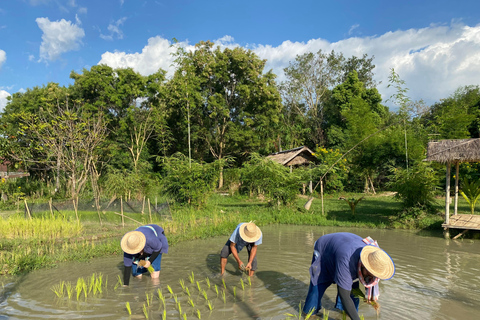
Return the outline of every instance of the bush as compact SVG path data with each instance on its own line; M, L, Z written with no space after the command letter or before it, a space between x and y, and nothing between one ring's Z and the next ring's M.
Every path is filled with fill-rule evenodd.
M438 180L433 169L427 164L423 162L419 162L410 167L409 170L401 168L391 168L392 173L391 180L388 185L393 191L397 191L396 198L402 201L403 206L405 209L416 208L421 208L429 212L433 211L434 200L435 192L437 187L436 184Z
M190 165L189 159L182 154L178 153L170 157L165 159L164 166L166 174L163 180L163 185L166 192L171 197L177 202L184 204L191 204L200 207L204 205L209 197L213 192L218 181L219 175L220 162L216 161L212 163L206 164L199 163L192 160Z
M243 164L241 179L243 192L247 192L250 196L256 194L262 194L272 201L276 207L280 204L289 205L295 201L300 187L300 178L295 172L295 170L291 173L289 169L278 163L261 157L257 154L252 154L251 159Z

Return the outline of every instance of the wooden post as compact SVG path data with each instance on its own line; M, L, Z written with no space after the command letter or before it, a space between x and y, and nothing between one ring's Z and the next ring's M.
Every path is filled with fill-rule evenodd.
M52 198L50 198L49 201L49 206L52 217L54 217L53 211L52 208Z
M149 213L150 223L152 223L152 217L151 212L150 201L148 197L148 207Z
M324 205L323 190L323 180L320 180L320 185L321 195L322 211L322 217L324 214Z
M76 215L77 223L79 223L79 219L77 209L76 203L74 198L73 200L73 202L74 210Z
M32 219L28 205L26 199L24 199L25 207L26 211L28 215L29 219Z
M454 205L454 215L457 215L458 201L458 195L459 187L458 189L459 181L459 161L457 161L456 163L456 167L455 184L455 188Z
M446 167L446 185L445 206L445 225L447 225L445 228L445 238L450 238L449 230L448 226L449 222L449 218L450 192L450 180L451 166L450 162L447 162Z
M142 209L141 214L143 215L144 214L145 200L145 195L143 198Z
M123 229L125 227L124 223L124 219L123 204L123 195L121 198L121 211L122 221L122 225Z

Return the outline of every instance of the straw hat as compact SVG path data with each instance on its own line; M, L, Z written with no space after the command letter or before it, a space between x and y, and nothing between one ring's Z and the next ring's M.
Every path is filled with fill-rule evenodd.
M262 233L259 227L257 227L255 223L251 221L252 222L246 223L244 223L240 226L239 231L241 237L245 242L252 243L258 241L262 235Z
M127 233L126 233L123 237L121 241L121 247L123 251L129 254L136 254L140 252L144 249L146 242L146 238L144 234L142 232L138 231L132 231Z
M375 246L368 245L363 248L361 252L360 257L362 263L369 273L378 278L384 280L388 280L392 278L395 272L395 266L390 256L383 250Z

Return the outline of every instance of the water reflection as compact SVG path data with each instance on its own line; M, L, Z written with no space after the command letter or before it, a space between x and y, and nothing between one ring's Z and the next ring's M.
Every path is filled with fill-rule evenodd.
M441 233L362 229L330 228L302 226L267 226L262 228L264 240L258 249L258 269L249 286L233 258L228 259L225 277L219 277L219 252L225 241L225 237L192 241L175 245L163 259L160 283L153 283L151 278L147 276L142 279L132 279L129 288L112 289L123 271L122 256L97 259L89 263L74 263L62 264L57 269L41 270L13 279L3 278L3 288L0 295L0 319L73 319L77 318L106 319L145 319L142 308L146 301L146 293L155 294L160 288L166 298L167 319L178 319L185 314L190 319L198 319L197 310L201 311L202 319L263 319L282 320L286 318L285 313L298 314L300 302L304 300L307 292L309 279L308 272L314 243L322 234L344 231L356 233L363 237L370 236L393 257L397 268L396 276L391 281L382 281L380 287L381 319L476 319L480 304L480 299L477 292L480 285L480 250L478 241L453 241L443 239ZM75 282L80 277L88 278L95 272L102 272L109 283L109 289L101 295L83 300L59 301L49 288L61 281ZM325 294L322 305L331 311L332 318L340 320L340 315L333 310L336 288L332 285ZM164 308L156 296L149 310L150 318L160 319ZM361 303L359 312L367 319L377 319L376 314L371 306ZM179 284L179 279L183 279L190 288L195 308L189 305L187 296ZM211 312L207 307L207 302L202 293L198 291L196 281L201 284L214 308ZM177 295L182 307L182 316L177 304L167 291L167 284ZM125 307L126 302L130 303L133 315L129 317ZM193 271L195 282L190 284L189 277ZM225 302L222 296L223 280L225 284ZM211 287L207 288L206 278L210 279ZM239 254L246 257L247 253L243 251ZM243 290L240 278L245 282ZM220 292L217 297L214 287Z

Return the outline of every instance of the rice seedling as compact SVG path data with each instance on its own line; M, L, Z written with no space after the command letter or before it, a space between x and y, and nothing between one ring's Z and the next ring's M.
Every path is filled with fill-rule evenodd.
M183 315L183 319L186 320L187 320L187 316L185 312Z
M118 277L118 280L114 288L115 291L120 285L120 287L123 286L123 282L120 276L121 275L116 276Z
M148 292L145 293L146 297L147 306L150 307L150 296Z
M168 285L167 284L167 288L171 295L173 296L174 294L172 288Z
M194 274L192 270L191 275L189 275L189 279L192 284L194 283Z
M342 320L346 320L347 318L346 312L344 311L342 311ZM328 317L327 318L328 320Z
M95 273L93 273L90 278L88 284L88 292L90 293L92 292L95 285Z
M180 316L182 313L181 303L179 302L177 302L178 309Z
M162 320L166 320L167 318L166 309L164 309L162 315Z
M247 277L247 278L249 285L250 287L251 285L251 277Z
M284 316L285 314L288 318L289 319L292 317L299 320L302 319L302 314L301 301L299 304L299 311L298 315L293 314L289 313L285 313ZM308 313L309 314L306 314L304 319L307 320L312 316L315 310L313 307ZM327 313L327 318L323 318L325 319L323 320L327 319L328 320L328 311ZM325 317L325 313L324 316Z
M325 309L323 309L323 320L328 320L329 315L329 311ZM313 310L312 311L313 313Z
M58 298L62 298L64 296L64 292L65 282L63 281L62 280L59 284L52 286L51 290L56 294Z
M87 287L86 283L83 277L79 278L77 280L76 288L75 288L77 295L77 300L79 300L80 295L82 291L84 291L85 299L87 296L87 290L86 292Z
M236 297L236 286L233 286L233 293L235 299Z
M162 289L157 289L157 290L159 301L163 301L162 302L165 306L165 298L161 290Z
M197 310L197 316L199 320L201 319L201 312L198 308Z
M243 279L240 279L240 281L242 289L243 291L245 289L245 285L244 284Z
M207 277L205 280L208 288L209 290L211 286L210 282L210 279Z
M131 315L132 314L131 309L129 302L126 302L125 306L126 304L126 308L127 310L129 315Z
M146 319L149 319L148 311L146 306L147 305L143 304L143 312Z
M208 301L208 296L206 291L204 290L201 291L201 292L205 300Z
M207 305L210 311L214 310L213 309L213 303L212 305L211 301L207 300Z
M226 284L224 279L222 277L222 283L225 290L226 288Z
M188 287L185 287L185 291L190 298L190 292Z
M202 291L201 286L199 282L200 281L196 281L197 287L199 292L201 292Z
M192 307L193 309L195 306L195 305L194 301L190 298L188 298L188 302Z
M353 288L351 292L354 296L360 299L363 299L364 302L368 304L372 305L376 312L378 317L380 310L380 305L378 302L373 300L369 301L366 299L365 295L360 288Z
M66 282L65 285L66 290L68 298L68 299L72 299L71 298L73 294L74 289L71 282Z
M178 298L176 294L173 294L173 297L176 304L178 302Z
M218 297L218 292L219 294L218 290L218 286L215 284L214 288L215 287L216 296Z
M185 291L185 287L184 280L183 279L179 279L179 282L181 286L183 291Z
M226 299L225 290L223 290L222 293L222 297L224 304L226 303Z

